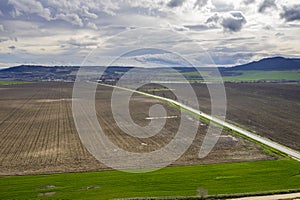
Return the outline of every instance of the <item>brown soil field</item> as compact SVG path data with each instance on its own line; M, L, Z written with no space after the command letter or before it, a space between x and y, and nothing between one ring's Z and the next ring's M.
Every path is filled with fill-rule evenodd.
M279 143L294 149L300 151L300 84L296 83L284 84L286 83L226 83L225 85L227 100L227 111L226 120L232 123L254 132L260 135L268 138ZM193 87L198 97L200 110L206 113L210 113L210 95L209 95L206 84L193 84ZM155 94L172 97L171 92L162 91ZM180 85L175 87L180 89Z
M227 84L228 112L228 120L242 125L246 128L254 131L258 134L277 142L297 150L300 151L300 84L273 84Z
M109 168L94 158L86 149L82 144L76 130L72 114L72 83L46 82L18 85L4 85L0 86L1 91L0 102L0 175L60 173L64 172L91 171L104 170ZM135 152L149 152L160 148L172 140L178 128L178 124L181 116L178 110L154 99L139 95L133 95L130 104L130 109L133 120L138 124L145 125L149 122L148 118L149 107L154 104L160 104L166 108L168 116L179 116L175 118L166 119L166 123L161 132L154 136L145 139L135 138L123 132L116 124L112 116L110 102L112 88L99 86L97 90L96 99L96 108L99 122L110 140L125 150ZM184 155L176 161L173 165L187 165L215 163L249 161L269 159L276 159L275 157L264 153L262 147L256 144L232 135L228 131L223 131L222 135L214 149L208 156L203 159L198 159L198 153L208 126L205 122L201 122L197 134L193 143ZM232 85L233 92L235 87L239 90L238 86ZM198 127L186 127L187 130Z

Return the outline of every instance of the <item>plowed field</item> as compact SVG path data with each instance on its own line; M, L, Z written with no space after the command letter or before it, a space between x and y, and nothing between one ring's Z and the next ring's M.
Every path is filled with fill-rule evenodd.
M87 171L95 171L109 168L94 158L86 149L82 144L76 130L72 114L72 83L38 83L19 85L4 85L0 86L0 175L29 174L36 174L64 172ZM135 138L124 133L116 124L112 116L110 99L112 89L108 87L99 86L97 90L96 101L96 108L99 121L109 139L122 148L128 151L139 152L149 152L160 148L172 140L178 128L178 124L181 117L178 110L154 99L145 96L135 95L131 98L130 109L133 120L138 124L145 125L149 122L149 106L158 103L165 107L169 116L178 116L166 119L166 124L160 133L154 136L145 139ZM198 153L208 126L205 122L200 122L200 124L195 140L186 153L173 164L176 165L191 165L203 163L217 163L274 159L274 157L263 153L262 148L258 145L240 138L224 131L213 151L205 159L198 159ZM197 127L186 127L187 131ZM194 117L188 120L195 120Z

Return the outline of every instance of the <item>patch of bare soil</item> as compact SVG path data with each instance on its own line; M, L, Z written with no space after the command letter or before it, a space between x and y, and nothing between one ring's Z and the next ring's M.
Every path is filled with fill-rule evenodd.
M80 188L80 190L85 190L98 189L101 187L99 186L88 186L86 187Z
M40 193L39 192L38 197L46 197L53 196L57 193L55 192L47 192L43 193Z
M53 185L44 185L46 186L42 186L37 189L53 189L57 187Z

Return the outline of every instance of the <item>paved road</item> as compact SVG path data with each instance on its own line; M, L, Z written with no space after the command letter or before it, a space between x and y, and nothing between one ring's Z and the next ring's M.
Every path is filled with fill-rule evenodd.
M262 196L255 196L251 197L235 198L230 200L275 200L282 199L280 200L287 199L298 199L300 200L300 193L291 193L289 194L272 195Z
M150 94L143 92L137 91L122 87L103 84L101 84L101 85L113 87L132 92L137 93L154 98L169 102L179 106L189 111L194 113L223 126L233 130L254 140L258 142L273 148L288 155L290 157L298 161L300 161L300 152L297 151L273 141L258 135L250 132L239 127L224 121L217 118L204 113L198 110L171 99L166 98Z

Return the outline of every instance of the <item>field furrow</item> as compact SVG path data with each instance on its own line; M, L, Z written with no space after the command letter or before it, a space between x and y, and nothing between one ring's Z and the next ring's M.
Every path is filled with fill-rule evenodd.
M0 99L1 102L8 102L0 105L1 112L0 139L0 175L27 174L32 174L64 172L93 171L110 168L97 160L90 154L82 143L77 132L73 118L72 111L72 89L73 85L70 83L48 82L46 83L40 83L21 85L14 85L1 91L4 92ZM182 128L187 138L192 136L190 133L191 129L197 131L197 135L187 151L172 165L192 165L206 163L215 163L234 162L273 159L275 157L264 153L262 148L258 145L245 140L237 136L232 136L229 132L225 131L213 151L204 159L198 159L198 153L207 130L207 124L200 121L201 126L197 128L196 123L197 119L187 115L183 118L178 110L160 101L139 95L133 95L130 102L129 107L133 121L142 127L149 124L149 110L152 105L157 104L161 104L165 108L167 116L178 116L175 118L166 119L166 123L158 134L147 138L142 138L134 137L129 134L132 128L127 117L120 115L125 125L128 133L122 131L113 118L110 101L112 89L107 87L99 86L97 90L95 105L98 120L106 136L116 145L126 151L144 153L154 151L163 147L172 141L178 130L179 124L182 119L189 121L191 125ZM128 106L125 102L121 102L119 106ZM137 129L142 133L143 129Z

